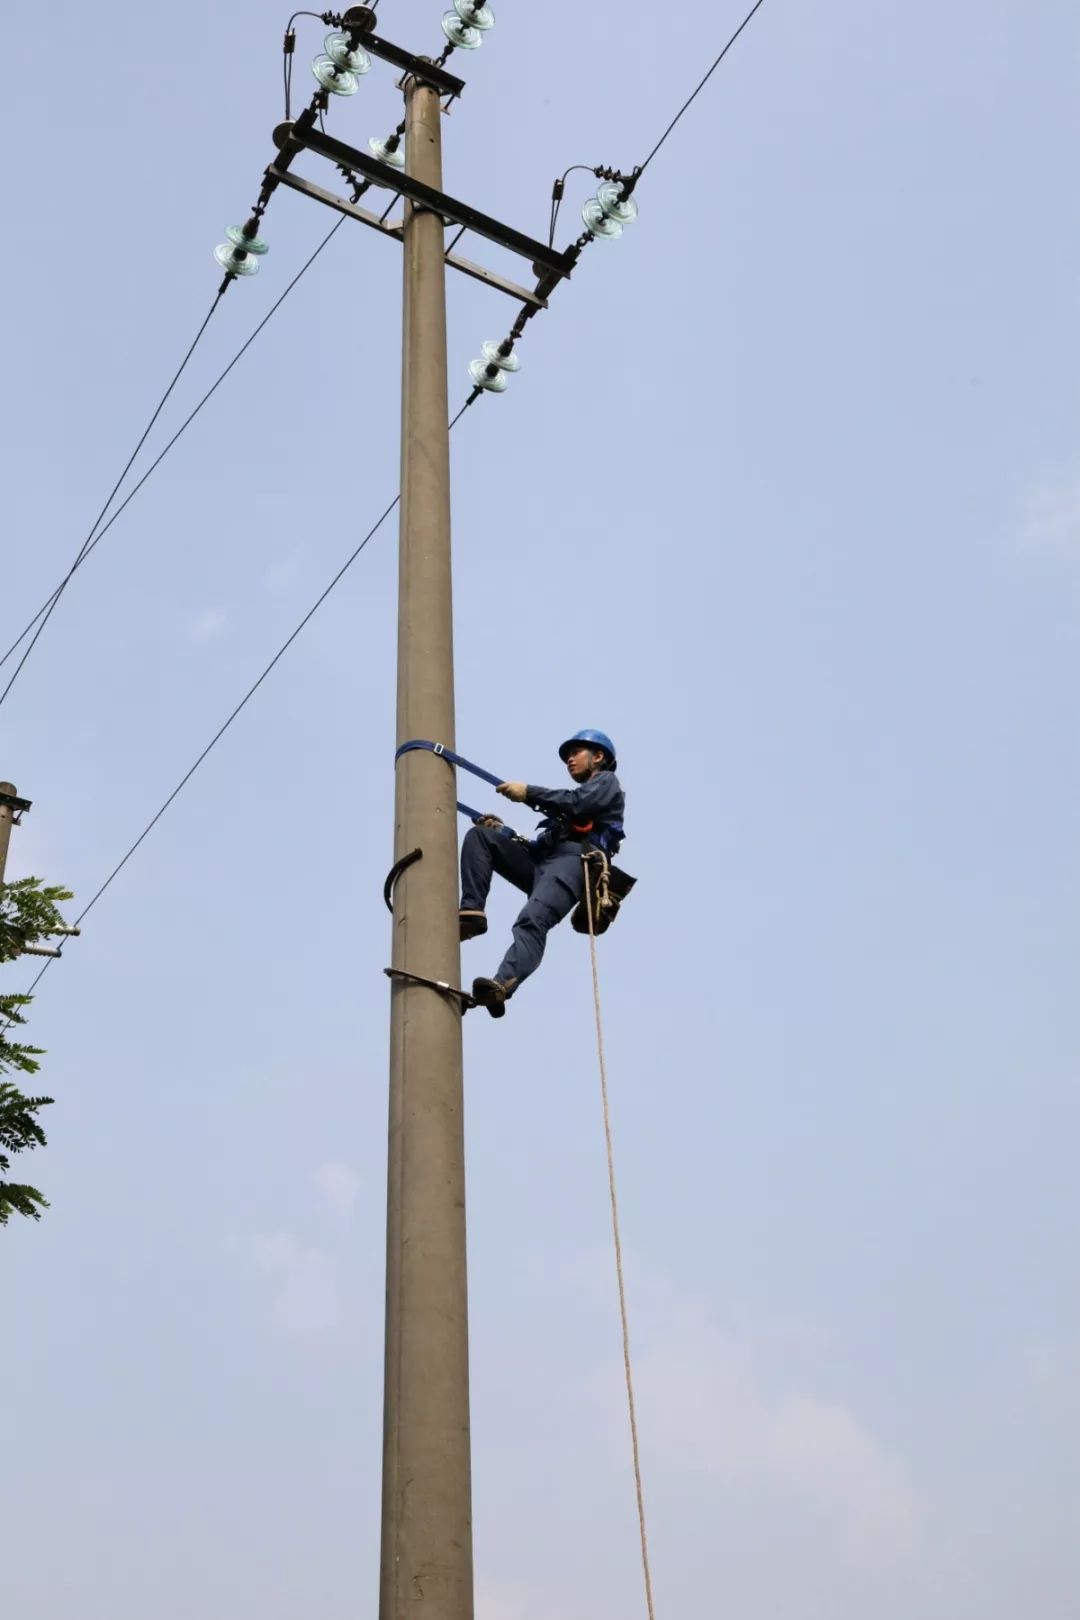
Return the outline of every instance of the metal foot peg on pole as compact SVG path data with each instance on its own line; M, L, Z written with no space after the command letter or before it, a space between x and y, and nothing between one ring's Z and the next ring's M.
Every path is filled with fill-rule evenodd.
M389 967L383 970L388 977L402 979L408 982L426 986L435 990L449 999L457 1001L463 1014L479 1005L473 996L466 991L453 987L449 983L428 978L400 969Z
M423 857L423 850L418 847L393 864L384 884L383 897L388 910L393 914L393 893L397 880L408 867Z

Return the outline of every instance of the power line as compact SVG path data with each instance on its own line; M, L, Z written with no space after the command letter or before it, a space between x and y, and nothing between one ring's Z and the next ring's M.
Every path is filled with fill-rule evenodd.
M555 233L559 212L565 189L566 182L570 174L577 171L594 173L592 166L585 164L574 164L567 168L559 180L555 184L553 191L549 224L549 246L553 246Z
M651 162L761 6L765 0L757 1L727 42L702 79L668 125L642 164L636 166L631 174L626 175L602 165L575 164L566 169L561 177L554 182L549 227L549 245L553 245L558 216L564 195L567 178L575 171L589 172L601 178L620 182L622 186L622 197L628 197ZM592 238L593 233L589 230L579 242L579 247Z
M755 4L729 39L707 72L667 127L638 170L638 177L645 171L689 108L764 2L764 0L756 0Z
M343 215L326 235L199 402L103 527L84 548L73 567L0 659L0 668L7 662L41 618L51 611L75 569L81 566L195 419L336 233L347 220Z
M446 1582L467 1593L472 1573L472 1543L468 1515L468 1389L464 1211L465 1170L460 1125L462 1048L460 1019L447 1019L432 996L404 989L391 999L391 1107L434 1067L440 1074L435 1128L390 1128L386 1318L388 1344L406 1344L408 1356L387 1357L384 1410L388 1440L384 1470L382 1606L400 1613L411 1605L396 1570L401 1547L416 1544L455 1548ZM93 909L354 561L400 502L402 507L401 649L399 659L399 723L453 726L453 672L449 638L451 581L449 460L445 406L446 352L444 271L446 214L462 219L461 208L441 191L441 93L432 63L415 69L405 82L409 157L403 194L413 193L402 237L405 254L402 483L398 493L83 910L76 925ZM456 840L433 853L431 877L415 892L395 942L395 969L414 982L431 938L439 971L453 973L458 951L446 926L446 883L454 880ZM540 279L508 340L485 346L486 367L470 367L477 390L504 388L516 332L543 302L540 289L567 277L581 250L580 243L561 255L488 219L487 232L532 262ZM438 1459L455 1490L406 1509L397 1476L430 1475L430 1460L416 1422L429 1416L423 1391L431 1375L448 1366L453 1371L440 1388L438 1419L455 1440ZM425 772L399 779L399 842L412 843L434 815L453 810L452 787ZM653 1613L621 1267L621 1252L609 1134L609 1167L644 1568L650 1620ZM451 43L475 44L465 16L488 8L459 1L442 25ZM355 76L335 65L329 52L314 64L320 83L343 92L356 90ZM420 1221L439 1230L440 1252L408 1241ZM300 136L293 130L283 150L317 146L312 117ZM637 214L629 198L640 167L618 193L626 214ZM322 137L324 156L336 150L352 162L362 155ZM230 239L254 242L255 214L241 233L230 227ZM613 198L606 193L588 209L614 216ZM647 167L693 100L693 95L645 161ZM438 1310L416 1313L416 1298L435 1298ZM601 1076L607 1096L594 964ZM438 1197L428 1199L428 1183L438 1183ZM260 207L273 178L268 170ZM348 48L335 54L352 65Z
M92 545L95 533L185 369L217 309L229 283L227 277L218 290L210 307L193 340L149 420L88 534L80 547L70 568L51 598L29 644L0 696L0 706L4 702L33 650L67 585Z
M344 577L352 565L400 503L401 495L399 491L330 581L187 770L156 812L76 918L73 926L78 927L103 896L261 686L322 605ZM50 958L44 963L26 993L31 995L54 959ZM469 398L448 425L448 431L452 431L473 401Z
M98 534L97 529L202 336L226 287L220 288L210 310L97 519L65 577L0 658L0 667L7 663L27 636L34 631L31 642L0 696L0 705L6 699L73 574L108 531L210 399L344 221L344 215L330 231L208 391ZM765 1L757 1L731 37L687 100L678 111L635 174L635 180L644 172L741 34ZM548 241L553 241L561 194L553 200ZM287 33L300 15L326 21L325 15L309 11L299 11L291 17ZM568 175L578 169L593 172L588 165L578 164L565 170L559 190L560 194Z
M79 925L102 897L205 760L258 690L285 653L300 634L323 603L336 587L360 554L400 503L400 490L362 540L346 560L240 701L192 764L176 786L76 919L75 927ZM644 161L635 172L634 179L640 178L706 84L759 9L764 4L764 0L757 1L729 39L706 73L671 121ZM163 452L165 454L216 389L300 278L344 222L344 216L332 229L263 320L212 388ZM480 393L475 389L461 409L449 424L449 430L453 429ZM53 961L49 958L32 981L28 994L32 994ZM153 466L129 496L129 500L153 470ZM57 599L70 577L70 573L55 593ZM554 221L558 211L556 206L553 210L551 234L554 235ZM83 557L81 552L71 572L78 566ZM0 659L0 665L10 656L10 652ZM563 182L572 170L567 170ZM122 506L111 521L122 511ZM577 165L573 167L589 167L586 165Z

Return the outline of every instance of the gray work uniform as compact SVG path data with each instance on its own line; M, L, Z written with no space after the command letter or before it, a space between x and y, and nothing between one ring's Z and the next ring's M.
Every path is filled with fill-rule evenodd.
M501 983L518 985L535 971L543 958L547 935L584 895L583 851L591 844L615 853L622 836L625 798L615 773L603 769L579 787L554 790L528 785L525 802L546 817L536 838L530 844L508 835L504 829L475 826L465 835L461 854L462 910L483 911L495 871L529 896L513 927L513 941L495 975Z

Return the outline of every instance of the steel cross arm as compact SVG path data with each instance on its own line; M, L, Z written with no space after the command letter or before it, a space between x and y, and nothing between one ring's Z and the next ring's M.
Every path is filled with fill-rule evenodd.
M528 260L539 275L546 271L559 277L568 276L576 260L572 252L562 253L503 224L491 217L400 171L389 171L386 164L314 128L283 124L274 131L274 139L287 160L298 148L306 148L334 163L357 172L381 187L390 189L450 221L491 240Z
M361 47L401 68L416 79L435 88L441 96L460 97L465 87L464 81L447 72L441 63L414 54L374 34L376 15L374 6L358 5L345 10L340 25L352 34Z
M430 84L443 95L461 96L465 88L465 82L426 57L421 57L391 43L372 33L365 32L359 37L362 48L370 53L388 61L422 82Z
M280 183L401 243L403 231L401 222L389 222L376 214L297 175L271 167L267 173ZM447 265L527 305L534 311L547 308L547 299L543 292L527 289L453 252L444 255Z

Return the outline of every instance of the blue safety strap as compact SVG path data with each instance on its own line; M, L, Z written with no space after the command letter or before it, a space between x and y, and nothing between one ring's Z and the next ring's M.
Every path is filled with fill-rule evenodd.
M453 766L460 767L497 787L507 779L491 773L441 744L419 739L413 739L402 744L395 752L395 762L408 752L418 750L429 751L445 759ZM602 848L607 848L606 833L614 833L620 843L623 835L623 823L610 823L594 836ZM475 823L483 819L484 814L457 800L457 811L467 816ZM504 827L503 831L510 837L516 836L511 829Z
M497 787L508 779L491 773L441 744L423 740L414 739L404 743L396 750L395 762L408 752L418 750L426 750L444 758L451 764L461 768Z
M398 747L395 756L395 762L408 752L418 750L429 751L445 759L453 766L459 766L495 786L500 785L505 778L494 775L442 745L423 740L411 740ZM479 811L461 801L457 801L457 810L471 820L474 824L485 818L488 813ZM501 830L509 837L517 837L512 828L504 826Z

